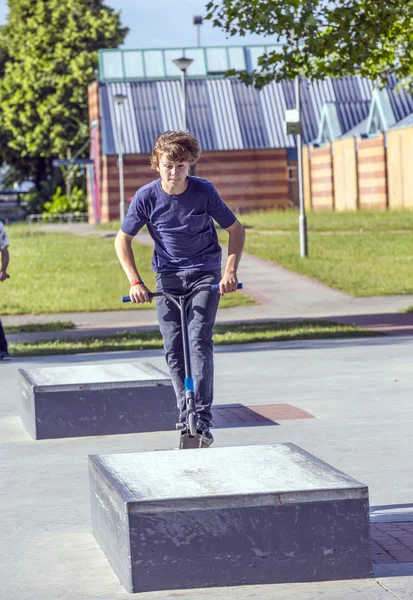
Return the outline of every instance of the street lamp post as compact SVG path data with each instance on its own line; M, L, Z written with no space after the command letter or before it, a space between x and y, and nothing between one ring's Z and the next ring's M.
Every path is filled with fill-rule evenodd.
M300 78L298 75L295 80L295 86L296 108L298 112L298 119L300 124L299 131L297 135L297 145L298 167L298 178L299 200L299 207L300 211L299 220L300 256L301 257L308 257L308 248L307 227L305 209L303 187L303 176L302 153L302 136L301 113L300 82Z
M115 94L113 98L117 107L116 130L117 136L118 156L119 178L119 192L120 200L119 205L120 219L122 223L125 215L125 205L124 182L123 159L122 131L121 118L121 106L123 106L127 98L127 96L123 94Z
M197 46L200 47L201 43L200 34L201 28L200 30L202 23L203 25L203 17L201 16L194 16L193 19L193 23L197 28Z
M186 71L194 60L189 58L183 57L173 60L173 62L181 71L181 102L182 124L182 129L186 131L186 102L185 79Z
M297 143L297 162L298 180L299 202L299 209L300 210L299 219L300 256L304 257L308 256L307 226L306 221L303 187L302 141L301 101L300 96L300 79L298 75L295 80L295 92L296 108L291 110L287 110L285 121L287 135L295 135Z

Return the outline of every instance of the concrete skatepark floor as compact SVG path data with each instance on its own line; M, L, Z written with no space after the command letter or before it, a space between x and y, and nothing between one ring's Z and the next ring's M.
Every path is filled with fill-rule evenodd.
M219 426L213 431L217 445L223 446L291 442L369 486L376 579L366 580L202 590L204 598L296 598L303 600L318 597L330 600L413 598L413 480L409 475L413 453L411 392L413 383L413 339L409 337L381 339L340 340L265 344L245 347L218 348L216 352L216 406L240 405L250 408L284 404L314 417L279 420L279 426ZM19 421L17 369L44 366L107 363L142 359L164 370L164 359L159 351L127 353L61 356L40 359L16 360L0 366L1 394L0 410L1 468L3 483L1 490L2 517L0 521L0 534L5 542L0 550L1 599L34 600L59 597L71 600L108 600L130 598L120 584L90 532L87 455L169 449L176 447L176 432L33 441ZM199 597L199 590L147 593L148 599L177 597L189 600Z

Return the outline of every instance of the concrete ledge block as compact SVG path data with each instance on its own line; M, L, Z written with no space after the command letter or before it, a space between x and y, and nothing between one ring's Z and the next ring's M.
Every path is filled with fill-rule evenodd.
M225 586L365 578L371 577L371 568L368 491L367 487L292 444L237 447L89 456L93 533L125 588L132 592Z
M140 361L135 363L89 365L43 368L27 370L19 369L20 391L20 418L28 431L34 439L42 439L134 433L175 429L177 418L176 400L170 376L147 363Z

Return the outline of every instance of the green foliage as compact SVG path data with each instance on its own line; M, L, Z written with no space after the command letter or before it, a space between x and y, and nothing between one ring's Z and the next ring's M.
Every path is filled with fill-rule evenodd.
M64 195L61 187L59 186L52 198L52 202L48 201L44 203L44 212L48 214L78 213L83 212L87 212L87 206L86 195L84 191L75 186L70 197Z
M72 191L70 199L70 204L73 212L87 212L87 200L85 192L81 189L75 186Z
M0 46L0 78L4 77L6 63L9 59L8 53L6 48L2 46L1 48ZM0 40L2 36L2 34L3 26L1 27L0 28Z
M223 29L231 36L253 34L276 36L281 45L276 49L263 55L258 62L259 68L251 74L244 72L240 77L247 83L252 83L259 89L272 80L294 79L298 74L311 78L320 78L358 74L385 82L390 70L406 85L411 83L413 75L413 0L394 0L388 2L373 0L337 0L330 2L322 0L212 0L207 5L208 14L206 18L212 20L213 25Z
M0 102L2 109L0 116L1 157L9 164L19 166L22 177L35 176L37 185L51 175L51 159L57 157L65 158L69 147L77 150L88 138L87 95L87 85L95 79L98 49L116 47L124 41L128 29L121 26L119 13L108 7L103 0L8 0L9 8L8 23L0 29L0 57L5 54L4 76L0 82Z
M44 181L40 181L37 187L33 188L29 193L25 195L24 200L29 203L28 212L30 213L37 214L42 212L44 205L50 198L53 192L52 186L52 182L48 180Z

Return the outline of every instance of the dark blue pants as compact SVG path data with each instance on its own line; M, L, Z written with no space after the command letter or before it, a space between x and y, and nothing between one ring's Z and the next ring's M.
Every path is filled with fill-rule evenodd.
M196 293L189 302L188 315L189 343L190 347L192 375L194 382L196 410L199 419L210 425L212 420L211 407L213 400L214 371L212 331L215 321L220 297L218 293L209 290ZM180 311L171 301L163 297L158 297L156 306L160 329L164 341L165 355L176 395L180 422L184 422L186 417L186 410L184 380L185 374L184 357ZM172 294L181 295L192 291L202 285L219 283L221 276L219 271L211 272L181 271L174 273L161 273L156 275L156 291L166 291Z
M0 352L8 352L8 348L7 343L2 325L0 320Z

